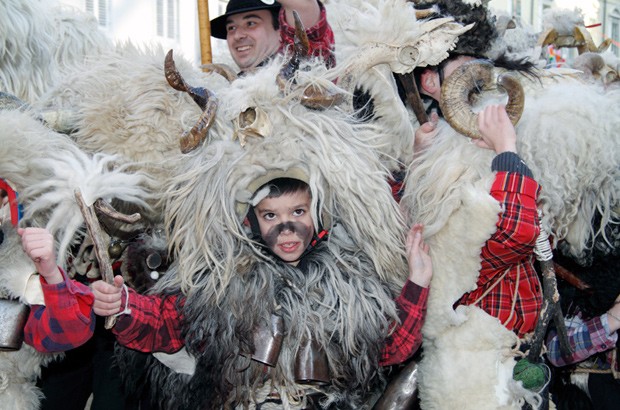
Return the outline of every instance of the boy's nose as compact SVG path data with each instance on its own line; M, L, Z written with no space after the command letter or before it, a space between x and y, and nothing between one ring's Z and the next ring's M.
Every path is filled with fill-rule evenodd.
M291 233L295 232L295 228L292 222L288 221L283 221L285 222L281 223L278 230L280 234L283 233Z

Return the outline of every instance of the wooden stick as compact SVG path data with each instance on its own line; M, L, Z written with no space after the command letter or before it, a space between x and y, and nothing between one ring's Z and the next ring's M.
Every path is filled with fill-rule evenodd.
M208 5L208 0L197 0L199 27L199 34L201 54L201 64L203 65L212 63L211 33Z
M527 359L532 363L537 363L539 359L549 323L553 319L560 339L560 345L563 353L569 353L571 349L568 344L565 325L559 302L559 293L557 289L557 281L552 259L548 261L540 261L542 270L543 298L543 305L534 332L533 341Z
M117 211L107 202L102 199L97 199L93 205L97 211L113 219L130 224L136 223L141 219L141 215L138 213L130 214L132 215L123 214Z
M99 270L103 280L112 285L114 280L114 275L110 259L107 251L107 247L104 243L102 237L103 237L101 228L93 207L87 206L82 195L80 189L75 189L75 197L84 219L88 232L91 237L94 247L95 253L99 266ZM107 316L105 322L105 328L109 329L113 327L116 321L116 316Z
M585 290L590 289L590 286L570 271L558 264L554 262L554 268L557 276L567 282L574 287L580 290Z
M415 115L419 125L421 125L429 121L424 105L420 96L419 91L416 84L414 80L413 72L408 74L396 74L398 78L405 90L407 100Z

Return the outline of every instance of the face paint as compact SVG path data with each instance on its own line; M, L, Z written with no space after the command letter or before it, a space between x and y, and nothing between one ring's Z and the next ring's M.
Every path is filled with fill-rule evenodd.
M285 262L296 265L312 240L314 233L314 224L309 210L311 201L309 193L305 191L284 194L278 197L266 197L254 209L263 242L267 245L271 252Z
M279 237L281 233L287 230L293 234L297 233L297 236L301 238L306 238L312 235L312 231L305 225L301 223L297 222L286 222L277 225L271 228L263 237L265 243L271 250L275 247L278 241L278 237Z

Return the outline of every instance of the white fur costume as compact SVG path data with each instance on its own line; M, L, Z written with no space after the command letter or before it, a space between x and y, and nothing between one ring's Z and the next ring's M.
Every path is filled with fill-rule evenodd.
M479 254L482 245L494 229L499 209L488 193L492 176L490 165L494 153L478 149L444 123L440 123L439 135L411 167L402 203L408 208L410 219L425 223L435 269L424 332L424 357L420 365L420 393L424 409L449 408L456 402L463 408L519 408L526 392L511 379L513 363L511 349L516 340L500 323L474 307L452 309L452 305L462 294L475 288L479 267ZM619 154L620 142L616 128L620 119L620 94L560 76L551 77L544 73L541 80L521 79L526 91L525 110L516 128L518 135L518 151L542 187L538 205L543 212L543 225L557 241L564 240L569 252L579 257L585 252L588 241L601 235L600 231L593 231L591 223L596 209L603 215L602 227L619 216L612 211L620 201ZM482 344L491 347L482 358L468 350ZM490 341L491 331L498 337L490 346L484 340ZM500 391L489 389L489 379ZM467 383L450 379L457 375ZM454 344L457 333L461 339Z

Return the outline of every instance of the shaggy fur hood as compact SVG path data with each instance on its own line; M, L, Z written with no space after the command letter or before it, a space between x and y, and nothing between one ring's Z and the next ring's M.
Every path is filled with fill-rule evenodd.
M324 405L334 404L339 408L363 408L373 395L381 391L384 383L378 363L379 355L390 321L398 320L389 286L377 277L369 260L357 254L342 237L342 233L335 233L328 243L322 243L304 258L302 270L269 259L252 261L245 271L232 278L221 301L217 303L214 289L208 286L207 272L189 295L183 311L185 316L183 331L189 353L196 358L196 373L192 376L174 373L152 359L152 381L158 388L153 390L158 400L167 403L166 408L218 408L222 406L244 406L264 400L265 393L274 388L282 398L285 408L296 408L303 400L303 392L322 391L328 396ZM331 384L325 387L302 385L295 382L294 371L295 357L302 340L309 338L318 343L327 355ZM254 351L253 338L254 330L260 322L267 321L272 313L283 318L285 332L277 365L272 369L250 359L247 355ZM188 397L188 403L179 401L179 397Z

